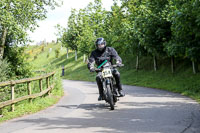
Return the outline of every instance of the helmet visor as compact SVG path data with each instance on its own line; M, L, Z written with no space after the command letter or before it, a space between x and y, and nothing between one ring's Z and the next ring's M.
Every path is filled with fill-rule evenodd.
M104 43L103 39L102 38L101 40L99 40L97 41L97 45L105 44Z
M104 49L105 45L105 43L100 43L102 44L98 44L98 46L97 46L100 51Z

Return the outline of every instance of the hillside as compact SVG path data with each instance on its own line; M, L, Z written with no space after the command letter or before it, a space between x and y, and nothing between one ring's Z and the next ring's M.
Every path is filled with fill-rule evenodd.
M170 66L170 60L167 58L157 60L159 61L158 67L158 71L154 72L153 67L152 58L148 57L141 57L140 62L140 69L137 71L135 68L136 57L132 55L122 55L123 63L126 65L122 68L120 68L121 78L123 84L131 85L148 87L162 89L174 92L180 93L183 95L185 95L197 100L200 103L200 74L193 74L191 64L192 63L179 60L176 61L176 70L174 74L171 73ZM81 53L78 53L78 59L79 60L75 61L74 52L70 51L68 60L67 55L66 48L61 48L61 44L49 44L42 49L43 46L36 46L32 48L32 55L30 60L36 70L49 70L56 69L58 73L62 74L62 66L66 67L65 68L65 72L64 79L78 80L91 81L95 81L95 73L90 73L87 68L87 63L83 62L83 57ZM56 59L56 50L60 51L58 56ZM36 50L40 48L42 50ZM52 49L51 51L50 53L50 49ZM37 57L33 58L37 55ZM41 51L43 52L36 52ZM49 53L49 58L48 56Z

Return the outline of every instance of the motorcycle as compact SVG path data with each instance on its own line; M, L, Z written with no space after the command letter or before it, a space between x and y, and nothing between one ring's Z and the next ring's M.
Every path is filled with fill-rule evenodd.
M115 68L124 66L123 64L119 65L111 65L111 63L106 60L99 66L99 67L94 70L98 73L99 72L103 73L102 74L102 76L101 81L103 85L103 97L106 102L110 104L111 111L112 109L113 111L115 107L114 107L117 101L118 101L118 97L120 97L118 93L115 79L113 76L112 72Z

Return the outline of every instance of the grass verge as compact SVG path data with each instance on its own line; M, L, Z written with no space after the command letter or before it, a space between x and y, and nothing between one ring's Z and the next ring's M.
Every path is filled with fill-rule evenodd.
M200 103L200 73L197 74L193 74L192 69L190 62L185 62L177 61L176 70L177 71L173 74L171 73L170 66L170 60L168 59L160 59L159 63L159 67L158 71L154 71L153 68L153 64L151 58L147 57L142 57L140 61L140 69L137 71L135 68L135 64L136 60L135 56L129 56L125 55L127 56L122 56L125 66L125 67L119 69L121 76L121 78L122 84L146 87L160 89L169 91L182 94L183 95L190 97ZM91 81L95 81L95 73L90 73L87 68L87 64L82 62L83 58L79 56L79 57L78 61L74 61L74 57L73 55L68 59L66 65L64 62L65 68L66 66L64 79L76 80Z
M43 50L41 50L41 46L35 46L28 49L31 53L29 60L33 67L33 71L37 71L40 70L45 71L45 73L56 71L56 73L54 77L55 84L53 89L50 94L51 95L44 95L44 96L33 99L31 104L28 100L26 100L22 101L15 104L15 111L13 112L11 112L11 106L4 107L4 108L0 110L2 115L1 115L0 119L0 123L1 123L14 118L23 116L25 115L34 113L47 108L58 102L61 97L62 97L64 93L63 94L62 82L60 77L60 73L59 73L57 68L48 64L52 61L53 61L58 58L55 54L55 49L60 49L60 45L55 45L51 44L43 48ZM49 50L51 47L52 51L50 54ZM61 56L62 52L64 52L65 51L61 51L60 55L57 56ZM41 74L37 74L35 75L39 75ZM47 56L48 54L48 58Z
M63 95L63 93L61 81L59 78L61 77L56 76L56 77L58 80L55 81L55 86L50 95L47 94L41 97L40 97L33 99L32 103L28 103L30 102L27 100L20 102L15 105L15 111L13 112L9 111L11 110L11 107L9 106L6 107L1 110L2 112L2 117L0 117L0 123L18 117L23 116L25 115L34 113L47 108L47 107L51 106L59 101L59 100Z

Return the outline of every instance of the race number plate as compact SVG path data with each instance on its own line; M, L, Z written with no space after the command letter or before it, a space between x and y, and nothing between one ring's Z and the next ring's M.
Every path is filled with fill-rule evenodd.
M104 70L103 68L102 75L104 77L112 77L112 74L111 69L107 68L105 68Z

